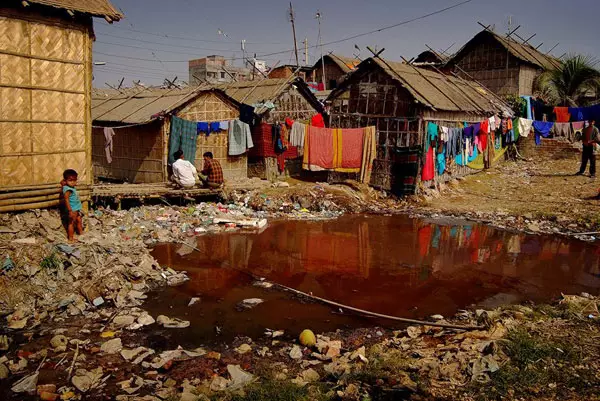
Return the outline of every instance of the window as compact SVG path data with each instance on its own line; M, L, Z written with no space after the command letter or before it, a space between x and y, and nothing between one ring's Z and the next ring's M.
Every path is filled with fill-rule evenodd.
M221 72L220 75L221 73L221 78L224 79L225 77L225 72Z

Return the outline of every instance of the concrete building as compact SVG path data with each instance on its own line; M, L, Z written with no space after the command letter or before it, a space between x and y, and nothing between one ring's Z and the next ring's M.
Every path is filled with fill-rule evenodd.
M225 57L217 55L212 55L199 59L189 60L189 79L190 85L197 85L202 82L215 83L230 82L234 80L241 81L248 80L251 75L251 71L249 69L242 67L237 67L230 65Z

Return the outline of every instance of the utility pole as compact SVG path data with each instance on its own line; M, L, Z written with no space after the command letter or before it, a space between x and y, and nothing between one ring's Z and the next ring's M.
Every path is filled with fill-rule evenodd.
M304 42L304 48L305 54L304 63L305 65L309 65L310 63L309 64L308 46L308 38L305 37Z
M292 2L290 2L290 12L289 17L290 15L290 21L292 25L293 34L294 46L295 51L296 65L299 66L299 60L297 43L296 36L295 23Z
M318 21L318 34L319 44L321 52L322 75L322 80L323 86L326 90L326 86L325 67L324 62L323 49L321 33L321 21L322 15L318 9L315 17Z

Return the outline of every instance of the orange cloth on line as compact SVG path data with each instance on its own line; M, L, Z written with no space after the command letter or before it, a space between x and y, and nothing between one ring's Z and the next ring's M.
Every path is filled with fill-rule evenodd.
M376 129L375 125L370 127L366 127L364 131L363 150L362 160L361 167L360 176L361 182L369 184L370 182L374 159L376 158L377 149L376 148Z
M303 168L311 170L327 169L334 169L334 157L335 153L333 131L332 129L313 127L315 126L308 126L305 141L305 148Z
M569 122L570 120L570 116L571 116L568 110L568 107L556 107L554 108L554 112L556 115L556 122Z
M337 136L336 144L337 144L337 157L334 161L334 167L335 171L356 173L360 171L363 151L365 128L359 128L357 129L336 129L334 135L334 141Z

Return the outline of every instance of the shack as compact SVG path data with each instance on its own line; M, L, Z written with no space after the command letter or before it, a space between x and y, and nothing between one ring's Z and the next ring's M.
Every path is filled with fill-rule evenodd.
M258 123L253 127L252 134L255 147L248 152L248 176L274 180L283 176L296 175L301 172L301 160L296 157L286 163L285 171L280 172L275 158L272 151L270 124L282 123L288 118L295 120L308 120L317 113L324 113L324 106L316 97L303 79L294 76L284 79L267 79L234 83L222 86L225 93L239 103L243 103L254 107Z
M239 115L239 104L219 90L209 86L182 89L132 88L120 91L95 89L92 101L92 116L94 123L92 147L94 174L96 180L106 180L133 183L163 183L168 181L168 157L170 124L172 116L194 121L217 121L237 119ZM194 164L199 168L203 166L202 156L204 152L211 151L222 166L225 179L230 180L247 177L247 159L245 155L233 157L228 156L228 135L226 131L209 135L198 135ZM113 150L107 157L105 128L112 128L115 134L111 137Z
M510 114L510 109L502 100L488 90L474 82L446 75L404 63L392 62L376 57L364 60L356 69L338 88L333 91L327 101L330 106L330 126L338 128L352 128L375 126L377 134L377 152L370 184L397 194L410 194L415 192L419 170L422 146L424 142L424 131L426 122L431 121L451 127L459 127L465 122L477 122L498 113ZM469 167L460 167L453 175L464 175L470 172Z
M119 20L123 17L107 0L83 1L61 0L37 0L17 1L2 1L0 11L0 157L0 212L58 206L59 185L64 169L71 168L78 171L83 201L90 195L88 185L92 183L91 154L91 120L90 113L92 70L92 43L94 38L92 17L101 17L110 22Z
M320 57L313 67L315 82L323 82L325 87L324 90L331 90L337 88L343 80L345 76L354 70L361 60L357 58L352 58L339 55L332 53L323 56L322 61ZM323 76L323 64L324 66L324 72L325 76Z
M302 78L305 82L313 82L313 68L310 66L284 65L281 65L271 69L268 74L268 77L272 79L281 78L289 78L296 73L298 77Z
M486 29L477 34L460 49L448 62L448 66L454 69L455 73L465 77L471 77L499 95L532 95L534 79L544 70L553 69L560 66L560 61L552 56L541 52L529 44L519 42L509 37L503 36Z

